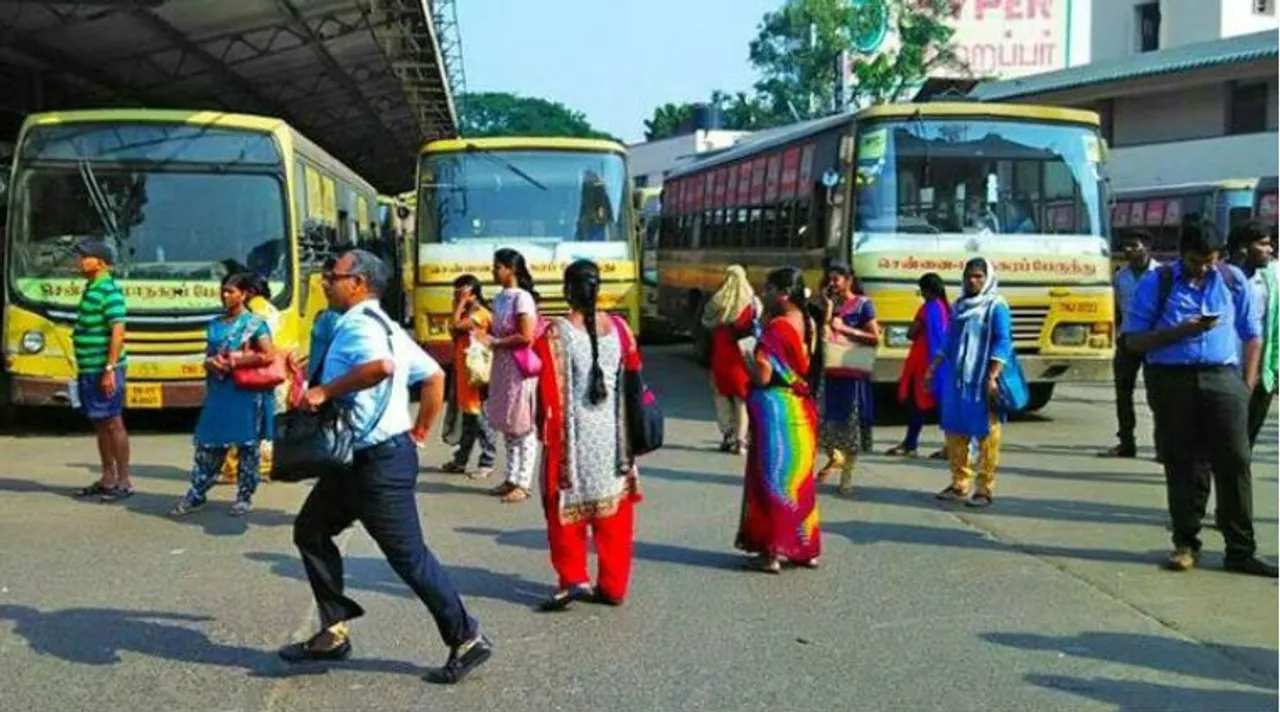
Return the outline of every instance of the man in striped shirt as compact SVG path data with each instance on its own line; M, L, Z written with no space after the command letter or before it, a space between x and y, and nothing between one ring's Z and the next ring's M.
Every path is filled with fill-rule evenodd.
M87 280L77 311L72 338L78 373L76 384L81 408L94 425L102 467L102 479L78 492L81 497L97 496L105 503L127 498L134 493L129 471L129 442L122 415L124 401L126 356L124 347L126 304L123 293L110 274L115 255L112 246L100 239L86 239L76 246L79 269Z

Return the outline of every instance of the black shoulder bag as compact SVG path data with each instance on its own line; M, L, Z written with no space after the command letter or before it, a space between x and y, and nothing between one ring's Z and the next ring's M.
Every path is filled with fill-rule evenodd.
M276 416L271 476L274 481L296 482L319 477L342 475L350 472L354 459L355 443L369 435L381 420L388 407L394 383L389 383L368 426L359 432L353 427L350 407L334 401L327 402L316 412L297 409L287 411ZM379 323L386 332L389 346L394 357L393 331L388 323L372 310L364 309L363 314ZM323 363L330 347L328 343L320 356L320 365L308 385L312 388L321 382Z

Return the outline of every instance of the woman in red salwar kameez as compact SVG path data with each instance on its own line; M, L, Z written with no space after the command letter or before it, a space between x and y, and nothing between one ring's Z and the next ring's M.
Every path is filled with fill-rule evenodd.
M633 505L639 501L634 462L626 440L621 384L623 369L639 369L640 363L634 340L622 319L597 319L596 304L600 281L597 265L580 259L565 270L565 297L570 309L567 317L554 320L534 346L544 365L539 381L541 439L544 445L542 479L543 504L548 526L551 561L559 580L558 591L539 606L542 611L559 611L581 600L620 605L625 598L630 576L633 542ZM598 562L598 579L592 587L587 564L588 531L594 536Z

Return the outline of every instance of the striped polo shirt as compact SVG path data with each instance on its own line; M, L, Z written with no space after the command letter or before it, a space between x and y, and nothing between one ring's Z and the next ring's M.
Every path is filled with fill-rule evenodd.
M120 287L109 274L102 274L86 285L85 291L79 303L72 337L77 367L81 374L103 373L107 364L112 325L124 322L126 317L126 302ZM117 366L125 366L126 358L122 347Z

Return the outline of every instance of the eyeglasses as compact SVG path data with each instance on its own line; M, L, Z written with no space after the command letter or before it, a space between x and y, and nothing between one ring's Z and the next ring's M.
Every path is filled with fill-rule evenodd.
M332 284L342 280L356 278L362 275L349 273L335 273L329 272L322 275L323 281Z

